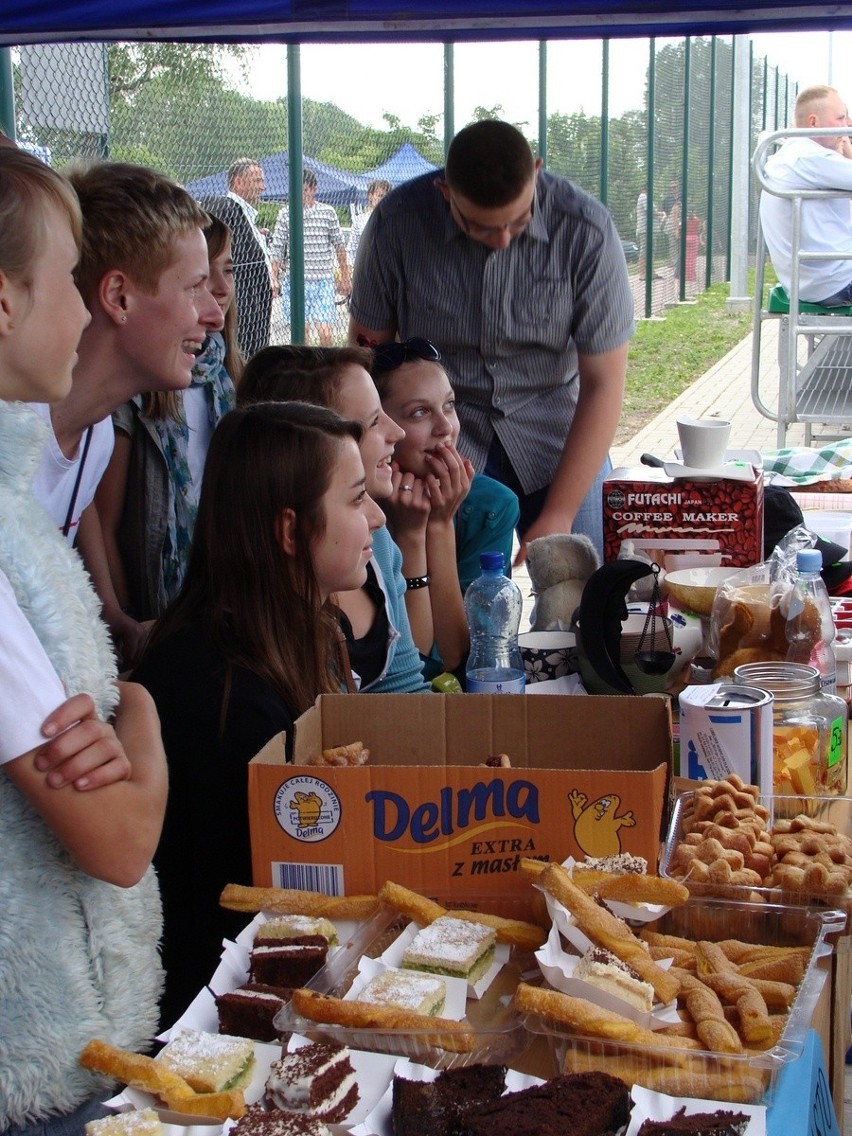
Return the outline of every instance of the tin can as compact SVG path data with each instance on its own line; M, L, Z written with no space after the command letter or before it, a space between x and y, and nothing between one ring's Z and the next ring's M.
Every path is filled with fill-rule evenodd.
M724 778L732 773L738 774L745 783L759 785L762 794L772 793L773 753L773 694L757 687L723 682L685 687L679 696L680 718L680 775L696 780Z

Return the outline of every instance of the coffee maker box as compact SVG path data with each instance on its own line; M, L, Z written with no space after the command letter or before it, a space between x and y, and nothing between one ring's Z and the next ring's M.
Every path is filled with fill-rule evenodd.
M667 571L691 567L748 567L763 561L763 471L750 466L748 479L717 477L695 478L674 478L661 469L642 466L616 468L603 482L604 559L607 563L617 559L626 542L632 542L634 552L651 558Z

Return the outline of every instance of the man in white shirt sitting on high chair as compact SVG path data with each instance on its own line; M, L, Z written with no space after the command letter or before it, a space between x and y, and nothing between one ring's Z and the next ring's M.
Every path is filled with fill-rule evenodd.
M779 190L840 190L852 193L852 145L849 134L789 137L765 163L765 178L768 185ZM810 252L852 253L852 199L845 197L803 200L801 219L801 249ZM799 263L799 297L803 301L836 307L852 304L852 259L812 260L802 258ZM792 257L792 201L763 191L760 201L760 219L767 248L781 284L790 292ZM795 107L795 127L800 128L848 127L852 125L845 102L833 87L813 86L798 94Z

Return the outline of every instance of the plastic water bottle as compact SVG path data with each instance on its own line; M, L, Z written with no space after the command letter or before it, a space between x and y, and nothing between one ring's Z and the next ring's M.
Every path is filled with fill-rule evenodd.
M791 648L788 657L791 661L807 663L817 668L821 677L822 691L832 694L836 694L836 661L833 646L835 630L831 607L826 586L821 576L822 554L816 549L808 548L797 551L797 567L798 575L787 618L786 632ZM813 619L803 618L809 601L819 614L819 638L814 646ZM796 649L797 643L802 645L799 659Z
M469 693L524 693L525 673L518 641L518 632L522 611L522 597L519 587L503 573L504 553L493 551L480 554L481 576L468 586L464 602L470 637L470 650L466 670L466 688Z

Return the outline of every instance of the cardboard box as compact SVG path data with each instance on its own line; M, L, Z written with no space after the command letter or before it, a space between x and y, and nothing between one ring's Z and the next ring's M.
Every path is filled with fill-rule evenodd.
M332 894L373 894L388 878L432 896L451 896L467 907L482 899L495 911L528 907L533 892L517 868L525 855L551 860L626 852L644 856L655 866L664 829L671 754L669 701L656 697L549 697L431 694L427 695L325 695L296 723L293 764L283 764L283 735L274 739L250 762L248 785L254 881L256 885L310 888ZM371 750L369 765L345 768L308 765L321 749L362 740ZM508 753L513 766L508 769L480 766L490 754Z
M615 469L603 484L604 560L609 563L617 558L625 541L632 541L635 551L648 556L668 571L695 566L747 567L763 561L763 470L754 470L751 480L718 479L712 480L672 479L663 470L641 466ZM689 555L689 563L677 558Z

